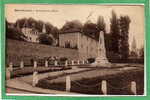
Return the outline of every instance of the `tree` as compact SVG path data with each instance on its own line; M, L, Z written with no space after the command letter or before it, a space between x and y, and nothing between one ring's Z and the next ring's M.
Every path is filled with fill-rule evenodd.
M140 50L140 57L144 59L144 46L142 46L142 48Z
M47 34L40 34L38 38L39 42L39 43L48 45L52 45L53 43L53 39Z
M106 29L105 31L106 26L103 16L99 16L97 20L97 27L99 31L103 31L105 34Z
M137 47L136 49L136 42L135 37L133 37L132 46L131 44L131 49L132 51L136 51Z
M42 32L42 30L44 22L40 20L36 21L36 23L35 28L40 32Z
M49 34L53 34L51 32L53 31L51 30L55 27L50 23L48 21L45 25L46 29L46 33ZM42 25L42 27L43 27L43 26Z
M136 45L136 41L134 36L133 39L131 46L131 51L130 56L134 57L138 57Z
M111 34L109 34L105 33L104 35L105 39L104 37L105 41L105 43L106 53L111 52Z
M8 28L6 32L6 37L12 39L18 40L25 41L26 36L23 35L20 31L15 28Z
M77 20L73 20L73 21L66 22L61 29L61 31L62 33L67 32L74 32L81 31L83 26L82 27L82 23L81 22Z
M110 23L110 27L111 41L111 45L112 47L111 48L114 53L119 53L119 37L120 39L119 30L119 25L118 21L119 21L115 12L113 10L112 12L112 18L110 19L111 25Z
M29 29L30 28L35 28L36 22L36 20L31 17L27 19Z
M27 19L28 18L21 18L23 19L18 19L15 23L15 27L16 27L18 23L19 25L19 27L22 28L24 27L24 24Z
M127 16L121 16L119 22L120 20L119 24L120 28L120 40L119 38L120 41L119 46L120 44L119 48L119 52L121 56L121 58L126 59L128 58L129 54L129 45L128 41L129 37L129 25L131 21L129 17Z
M58 28L57 27L53 27L51 31L51 34L55 37L53 38L58 39L59 37L59 33L60 33Z
M8 24L9 24L6 18L5 22L6 32L7 33L8 28Z
M98 39L99 38L95 36L97 32L98 34L99 32L99 31L96 24L91 22L91 21L88 20L84 25L83 28L83 33L89 35Z
M25 41L26 36L23 34L22 34L21 30L20 30L14 26L16 25L12 23L9 23L6 19L6 37L12 39L18 40Z
M99 16L97 20L97 28L98 32L95 33L95 38L99 39L98 38L99 36L99 32L102 31L105 33L106 33L106 28L105 30L106 26L103 16Z

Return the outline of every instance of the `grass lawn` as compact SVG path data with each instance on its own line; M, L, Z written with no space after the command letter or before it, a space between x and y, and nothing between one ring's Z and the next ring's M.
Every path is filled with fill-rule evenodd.
M101 81L103 80L107 80L108 94L113 95L129 95L133 94L130 91L130 83L131 81L135 81L137 84L137 94L142 95L144 91L144 71L142 67L138 68L134 67L132 68L125 68L121 70L118 68L109 69L105 68L99 68L95 70L78 73L73 74L69 74L71 78L71 91L74 92L82 93L87 94L102 94L101 87ZM67 75L61 75L63 76L55 77L56 78L51 77L43 79L41 79L37 85L38 87L50 89L61 90L65 91L65 80Z

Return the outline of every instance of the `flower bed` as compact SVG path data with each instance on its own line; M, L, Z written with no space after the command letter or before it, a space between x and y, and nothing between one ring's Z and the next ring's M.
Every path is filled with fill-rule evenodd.
M22 68L18 68L12 71L11 73L11 77L17 77L26 75L33 74L34 71L37 71L39 73L49 72L53 71L57 71L71 69L71 67L62 67L58 66L56 67L39 67L35 68L31 67L25 67L21 69Z

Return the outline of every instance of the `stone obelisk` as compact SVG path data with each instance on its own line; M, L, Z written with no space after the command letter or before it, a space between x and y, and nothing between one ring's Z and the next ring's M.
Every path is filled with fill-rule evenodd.
M105 46L104 33L103 31L100 31L99 38L98 51L98 56L95 60L95 62L91 64L92 66L99 67L110 67L111 66L111 62L110 64L106 56L106 50Z

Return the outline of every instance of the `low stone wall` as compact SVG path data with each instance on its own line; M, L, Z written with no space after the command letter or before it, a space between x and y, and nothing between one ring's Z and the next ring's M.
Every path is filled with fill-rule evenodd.
M74 60L79 59L79 55L78 50L72 49L63 48L50 46L48 45L39 44L35 43L32 43L20 41L15 40L7 39L6 44L6 58L7 64L11 62L14 62L12 63L16 66L19 66L21 60L23 60L25 63L25 65L30 65L31 63L31 59L35 59L35 57L41 58L41 59L45 57L55 56L62 57L66 57L71 60L74 59Z

